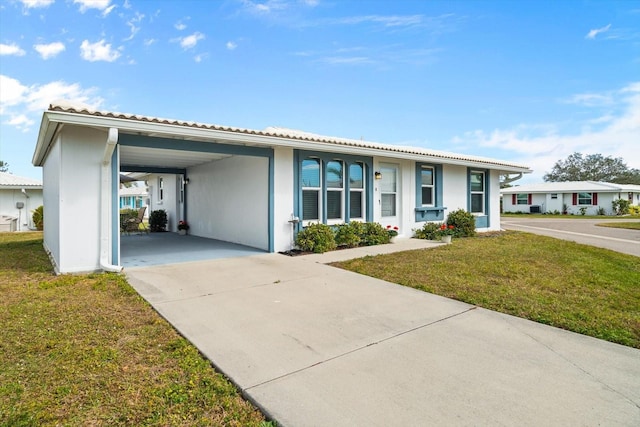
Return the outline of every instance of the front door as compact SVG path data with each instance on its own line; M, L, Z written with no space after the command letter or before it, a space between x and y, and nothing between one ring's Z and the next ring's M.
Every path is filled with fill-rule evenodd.
M380 164L381 177L380 184L380 196L381 220L383 226L399 226L400 208L401 204L400 195L399 169L397 165L389 164Z

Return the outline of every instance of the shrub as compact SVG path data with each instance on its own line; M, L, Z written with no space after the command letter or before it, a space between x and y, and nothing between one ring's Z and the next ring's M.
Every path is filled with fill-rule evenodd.
M618 215L624 215L629 213L630 202L628 200L624 199L617 199L612 202L613 211Z
M339 225L336 230L335 239L337 246L346 247L351 248L360 246L362 242L362 238L364 234L365 228L363 223L355 221L344 224Z
M162 210L155 210L151 212L149 219L150 231L154 232L158 232L165 231L167 223L167 216L166 211L161 209Z
M587 208L583 206L582 208L581 206L579 210L580 214L580 215L585 216L586 214Z
M455 232L454 237L471 237L476 235L476 231L475 218L472 214L462 209L460 209L449 213L445 224L454 226Z
M629 206L628 210L629 214L636 216L636 215L640 215L640 206Z
M376 245L381 244L385 244L390 242L390 235L387 229L378 223L363 223L364 229L364 233L362 237L362 244L368 246Z
M43 207L42 205L32 211L32 219L35 226L37 230L42 231L43 229Z
M597 215L603 216L606 215L606 212L604 208L602 207L598 207L597 210Z
M295 241L296 245L302 250L317 253L321 253L333 250L337 248L334 232L330 226L319 223L314 223L306 227L297 234Z
M440 229L441 223L428 222L423 225L422 228L414 230L415 234L414 238L415 237L420 239L435 240L439 238L438 233Z

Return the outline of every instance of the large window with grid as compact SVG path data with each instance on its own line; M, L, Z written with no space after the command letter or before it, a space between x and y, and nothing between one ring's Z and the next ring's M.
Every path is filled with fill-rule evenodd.
M353 220L365 221L369 220L369 198L367 194L368 187L367 183L370 163L352 156L346 156L338 158L322 153L311 153L299 156L299 173L298 177L300 192L299 215L302 220L302 225L306 226L311 222L321 222L329 224L337 224Z

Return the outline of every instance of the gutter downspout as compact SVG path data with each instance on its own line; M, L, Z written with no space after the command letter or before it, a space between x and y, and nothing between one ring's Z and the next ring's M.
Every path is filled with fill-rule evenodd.
M111 215L110 202L111 198L110 189L110 169L112 156L117 144L118 138L118 128L109 128L105 149L101 165L101 187L100 192L101 196L100 213L100 268L107 272L121 272L123 267L109 264L109 251Z

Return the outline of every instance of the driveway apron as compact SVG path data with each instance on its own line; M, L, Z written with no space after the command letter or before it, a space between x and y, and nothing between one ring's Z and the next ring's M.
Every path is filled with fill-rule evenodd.
M325 265L335 255L290 257L277 254L261 255L128 269L127 279L145 299L272 419L285 426L494 425L640 425L640 351L491 311Z

